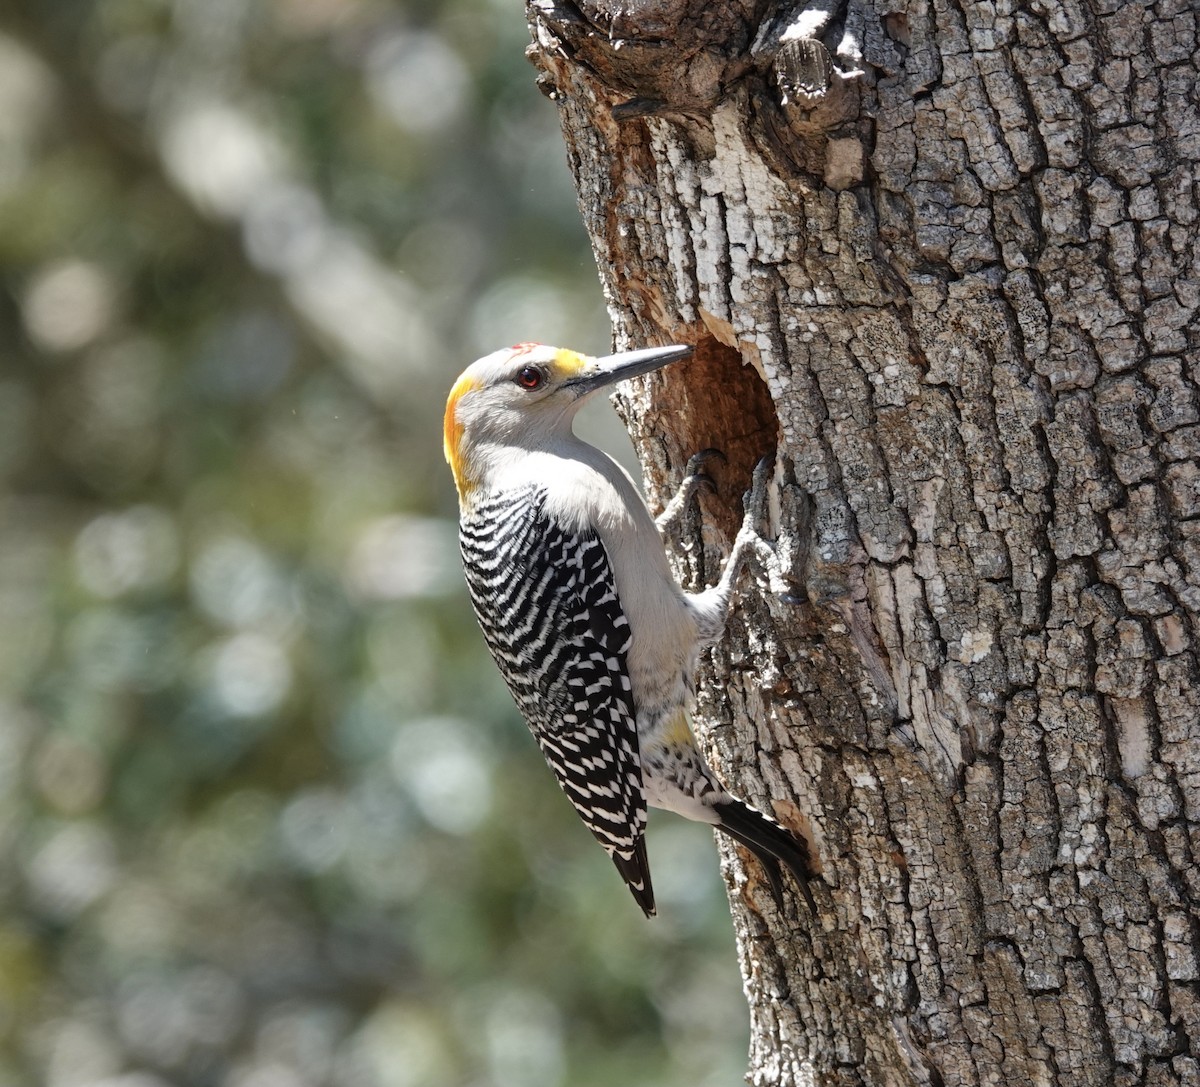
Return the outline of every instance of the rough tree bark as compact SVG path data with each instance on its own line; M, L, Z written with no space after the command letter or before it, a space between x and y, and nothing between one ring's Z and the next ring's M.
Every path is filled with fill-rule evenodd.
M1197 675L1200 545L1198 177L1197 14L1193 0L952 3L892 0L795 5L759 0L529 0L533 58L560 115L619 344L697 343L697 357L648 380L622 405L659 498L690 452L717 445L730 457L717 496L703 499L701 544L678 554L681 571L694 583L709 577L731 535L753 462L777 449L773 525L800 604L752 591L706 671L696 727L731 782L812 838L824 877L817 919L789 902L784 914L733 852L726 867L753 1027L750 1080L756 1084L1194 1084L1200 1082L1196 856L1200 850L1200 686Z

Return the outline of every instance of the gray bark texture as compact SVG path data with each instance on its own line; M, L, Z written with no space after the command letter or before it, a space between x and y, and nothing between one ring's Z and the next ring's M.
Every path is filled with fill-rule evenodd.
M1197 856L1200 852L1200 471L1198 11L1194 2L890 0L792 5L760 0L530 0L531 55L561 115L570 160L620 345L695 342L696 356L644 381L621 405L660 501L692 452L715 445L729 457L675 559L687 584L711 583L740 516L740 497L758 457L777 453L771 524L796 602L751 579L724 643L706 659L696 731L732 787L811 839L822 874L816 918L791 900L778 912L756 867L731 849L725 866L752 1020L752 1084L1200 1084Z

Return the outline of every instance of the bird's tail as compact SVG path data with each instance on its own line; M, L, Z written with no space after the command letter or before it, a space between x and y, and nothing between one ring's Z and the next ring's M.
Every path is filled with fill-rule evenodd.
M714 804L713 809L720 819L716 827L753 852L766 872L776 904L782 906L782 885L779 869L780 862L791 872L800 891L812 913L816 915L816 907L808 883L815 876L807 843L780 826L734 798Z
M654 895L646 849L644 834L638 840L633 852L628 857L616 852L609 853L614 863L638 904L648 918L656 914Z

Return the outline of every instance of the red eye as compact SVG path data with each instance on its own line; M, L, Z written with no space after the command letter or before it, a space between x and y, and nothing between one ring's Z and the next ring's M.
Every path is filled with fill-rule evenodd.
M517 383L526 389L532 390L538 388L543 383L544 377L543 373L535 367L527 366L519 371L516 378Z

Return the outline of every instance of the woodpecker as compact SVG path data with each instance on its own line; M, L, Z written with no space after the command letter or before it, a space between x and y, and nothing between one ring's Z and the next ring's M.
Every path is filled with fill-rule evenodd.
M695 745L689 720L699 653L723 633L736 579L752 554L773 561L773 549L757 535L755 502L748 501L745 519L717 584L699 593L684 592L671 573L660 534L705 481L694 460L678 494L657 523L630 477L611 457L574 435L572 421L583 402L602 389L691 355L690 346L651 348L597 358L529 342L492 353L471 364L452 387L445 410L444 451L454 476L460 504L460 543L467 586L488 648L553 773L584 823L609 855L647 917L656 911L644 836L649 805L711 825L750 849L765 867L776 902L781 901L780 861L791 871L810 909L816 910L806 881L813 875L806 843L729 794ZM767 477L759 470L754 490L761 499Z

